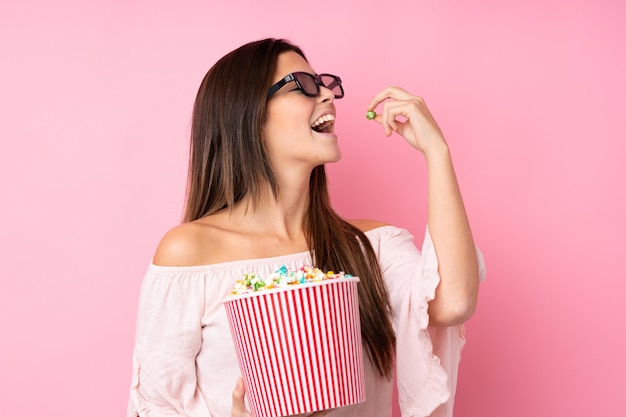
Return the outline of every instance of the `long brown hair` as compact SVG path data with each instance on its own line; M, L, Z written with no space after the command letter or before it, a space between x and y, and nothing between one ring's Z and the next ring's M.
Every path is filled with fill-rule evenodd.
M259 201L263 189L268 183L275 196L280 192L261 139L261 131L266 115L267 94L276 70L278 57L282 52L294 51L307 60L301 49L285 40L277 39L265 39L244 45L224 56L208 71L200 86L193 109L190 155L186 204L183 221L189 222L230 207L245 197L251 199L253 205ZM309 189L310 194L305 227L308 245L315 266L325 270L344 271L360 277L359 298L362 339L372 362L382 376L392 377L395 348L395 337L391 322L391 307L376 255L368 239L360 230L341 218L331 207L324 165L320 165L312 170Z

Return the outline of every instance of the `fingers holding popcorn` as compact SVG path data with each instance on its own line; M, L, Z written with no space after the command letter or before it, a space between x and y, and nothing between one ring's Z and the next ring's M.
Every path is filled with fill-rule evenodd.
M378 93L369 104L366 117L381 124L387 136L395 132L402 136L410 145L424 153L437 146L445 146L445 141L440 129L422 97L414 95L399 87L391 86ZM379 113L373 110L381 105L383 110Z

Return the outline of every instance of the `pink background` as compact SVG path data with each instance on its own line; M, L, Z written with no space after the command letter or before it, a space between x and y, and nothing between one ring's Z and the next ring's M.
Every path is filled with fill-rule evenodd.
M479 310L467 325L470 340L462 361L456 416L625 416L626 341L624 334L626 275L622 266L625 245L626 111L626 7L622 1L360 1L353 4L324 0L306 3L289 1L162 2L3 0L0 4L0 326L0 392L2 415L117 416L125 414L139 284L161 235L180 220L185 180L190 111L199 81L215 60L240 44L266 36L286 37L303 46L316 70L334 72L343 77L348 95L338 103L338 128L345 158L329 169L335 206L347 217L370 217L407 227L421 240L425 221L425 169L423 159L397 137L388 138L363 116L370 98L387 84L397 84L425 97L450 143L476 239L488 262L488 279L482 287Z

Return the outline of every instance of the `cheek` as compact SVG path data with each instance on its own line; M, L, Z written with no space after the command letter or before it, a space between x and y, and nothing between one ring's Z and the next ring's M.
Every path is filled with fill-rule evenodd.
M274 137L277 138L286 136L288 137L299 132L300 133L311 130L309 123L312 110L307 112L307 108L300 104L292 103L288 106L275 106L268 110L267 120L263 130L265 137L270 138Z

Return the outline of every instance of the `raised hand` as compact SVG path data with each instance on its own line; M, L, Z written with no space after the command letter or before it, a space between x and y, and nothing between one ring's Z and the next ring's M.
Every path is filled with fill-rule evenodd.
M368 111L373 110L382 103L383 109L372 119L381 124L387 136L395 132L402 136L409 144L426 155L435 150L448 148L441 130L427 107L423 98L412 94L402 88L394 86L390 86L380 92L373 98L368 107Z

